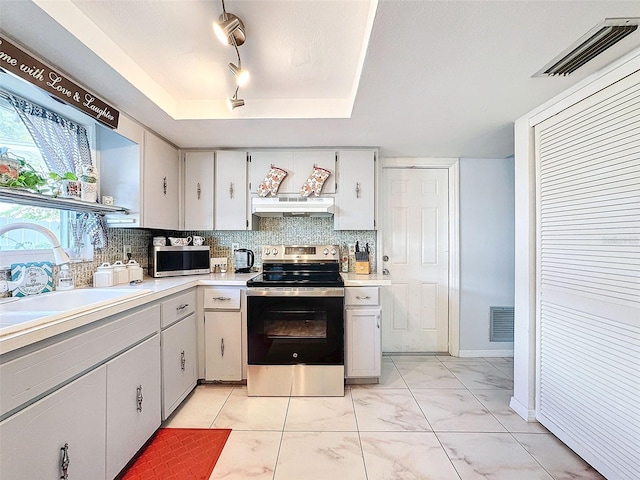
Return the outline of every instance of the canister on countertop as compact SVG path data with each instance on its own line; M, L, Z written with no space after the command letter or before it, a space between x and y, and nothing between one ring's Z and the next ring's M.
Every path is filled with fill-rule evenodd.
M114 285L113 268L107 261L98 267L97 270L93 275L93 286L99 288L106 287L110 287Z
M129 281L129 274L127 268L122 261L117 261L113 263L114 280L113 283L114 285L127 284Z
M141 266L134 260L129 260L126 265L128 274L128 281L132 282L143 281L143 270Z

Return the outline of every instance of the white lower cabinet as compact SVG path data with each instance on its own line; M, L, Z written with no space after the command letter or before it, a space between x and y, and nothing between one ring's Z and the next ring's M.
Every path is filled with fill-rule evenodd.
M106 375L106 366L102 366L70 383L0 423L0 475L1 479L40 480L50 479L87 480L97 480L105 478Z
M161 424L160 336L156 335L115 358L107 363L107 426L106 475L107 479L113 479Z
M196 315L192 312L189 316L175 323L161 332L162 358L162 380L163 384L162 403L162 420L167 419L175 409L197 384L197 332Z
M380 377L381 373L381 308L379 304L379 287L346 287L345 292L345 365L347 378Z
M214 311L205 313L205 379L212 381L237 381L242 380L242 316L240 311Z

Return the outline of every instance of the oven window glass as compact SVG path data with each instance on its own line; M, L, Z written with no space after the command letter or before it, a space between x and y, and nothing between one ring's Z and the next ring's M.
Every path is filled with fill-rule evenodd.
M304 297L248 296L247 300L248 314L248 360L251 365L317 364L343 365L344 356L343 297Z

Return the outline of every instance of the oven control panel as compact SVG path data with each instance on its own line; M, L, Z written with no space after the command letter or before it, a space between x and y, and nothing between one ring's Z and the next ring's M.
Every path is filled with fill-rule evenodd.
M305 261L332 260L339 261L340 255L339 245L268 245L262 247L262 260L267 262L272 261L284 261L288 260Z

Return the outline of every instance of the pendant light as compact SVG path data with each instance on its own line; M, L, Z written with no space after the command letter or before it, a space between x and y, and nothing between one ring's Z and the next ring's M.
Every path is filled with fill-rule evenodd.
M233 46L236 52L238 61L237 66L233 63L229 63L228 67L235 77L237 86L234 94L232 98L227 99L227 107L231 110L245 105L244 99L237 99L239 87L247 84L250 76L248 71L242 68L242 64L238 47L244 44L246 38L243 21L234 14L226 12L224 0L221 0L222 4L223 12L220 16L218 22L214 22L213 29L219 40L224 44Z

